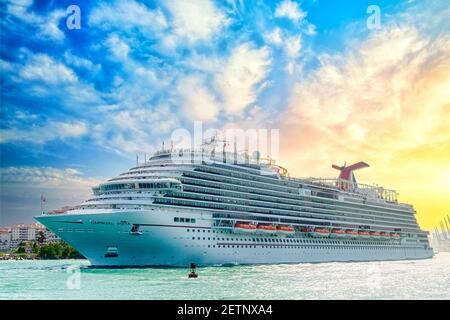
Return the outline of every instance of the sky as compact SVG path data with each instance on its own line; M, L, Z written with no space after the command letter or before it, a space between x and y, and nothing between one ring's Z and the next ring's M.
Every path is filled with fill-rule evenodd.
M337 173L330 165L365 161L371 166L356 173L359 181L382 185L399 191L399 200L415 205L419 226L431 230L450 210L450 26L448 1L319 0L243 1L182 0L160 1L76 1L80 11L80 29L69 28L67 21L74 13L66 10L74 1L0 0L1 28L0 67L1 77L0 144L0 225L31 221L40 211L40 194L45 193L47 209L78 204L90 195L91 187L128 169L135 164L136 155L150 154L159 148L162 140L168 141L175 130L182 128L192 131L194 121L201 121L204 128L279 129L279 162L295 177L317 176L334 177ZM370 9L374 4L379 10L379 21Z

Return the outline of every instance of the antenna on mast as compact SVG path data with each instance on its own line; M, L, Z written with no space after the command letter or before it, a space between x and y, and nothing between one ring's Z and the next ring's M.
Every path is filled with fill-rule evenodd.
M140 156L136 155L136 166L139 166L139 157Z
M45 206L46 199L43 193L42 192L40 197L41 209L41 213L43 216L44 212L44 204Z
M237 139L235 135L234 140L234 164L237 164Z

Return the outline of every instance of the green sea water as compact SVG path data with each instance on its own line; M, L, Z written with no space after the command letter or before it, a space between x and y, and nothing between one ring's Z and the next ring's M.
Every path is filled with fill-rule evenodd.
M188 269L178 268L112 269L94 269L88 267L89 263L85 260L23 261L0 261L0 299L450 299L450 253L439 253L433 259L410 261L396 261L345 263L297 264L266 265L198 268L199 277L195 279L188 279Z

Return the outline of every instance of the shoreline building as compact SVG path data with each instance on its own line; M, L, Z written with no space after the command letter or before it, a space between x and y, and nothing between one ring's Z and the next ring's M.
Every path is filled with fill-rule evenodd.
M21 243L33 242L38 240L39 235L42 231L44 238L44 244L60 241L60 238L56 236L53 232L49 231L46 227L39 223L34 223L30 224L16 224L0 228L0 251L9 251L17 249Z
M9 251L11 238L11 235L8 229L6 228L0 228L0 251Z

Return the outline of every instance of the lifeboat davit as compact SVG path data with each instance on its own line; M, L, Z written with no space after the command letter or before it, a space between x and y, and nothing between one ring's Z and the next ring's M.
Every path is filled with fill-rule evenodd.
M380 238L381 235L380 232L372 231L374 232L370 232L370 234L372 238L378 238L376 239Z
M346 237L353 238L353 237L357 237L358 235L358 231L354 230L346 230Z
M271 234L276 233L277 229L274 225L266 224L259 224L256 229L258 233Z
M380 236L385 239L390 239L390 234L386 232L382 232L381 231Z
M371 236L369 232L370 231L359 231L358 234L359 237L364 238L370 238Z
M236 223L234 226L234 231L237 232L242 233L240 232L247 233L252 233L256 232L256 226L252 224L248 223Z
M277 226L277 232L282 234L291 235L295 233L295 231L293 227L292 226L288 226L284 225L286 226Z
M346 233L345 230L341 229L332 229L331 233L331 237L339 238L344 237L346 237Z
M314 228L314 229L311 233L312 236L317 237L328 237L330 235L330 231L328 229L324 228Z

